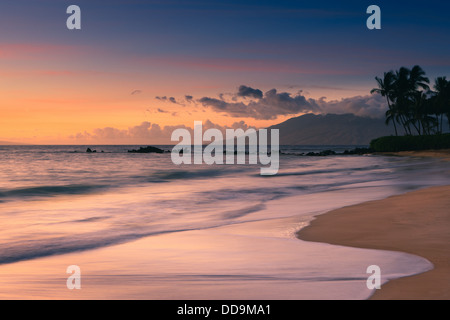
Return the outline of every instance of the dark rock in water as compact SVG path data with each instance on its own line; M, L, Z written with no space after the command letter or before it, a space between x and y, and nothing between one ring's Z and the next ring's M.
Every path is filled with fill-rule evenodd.
M96 150L92 150L89 148L87 148L86 152L89 153L96 153L97 151Z
M370 154L374 152L375 151L369 148L361 148L357 147L357 148L350 150L346 150L342 153L338 153L332 150L326 150L318 152L300 153L288 153L280 152L280 154L285 155L306 156L313 156L317 157L330 156L354 155L363 155Z
M248 155L251 154L247 151L241 152L236 150L232 153L235 155L242 154ZM227 154L227 151L225 150L224 149L223 154Z
M128 150L129 153L164 153L164 150L155 147L149 146L147 147L140 147L140 149L134 150Z
M325 150L318 153L312 152L307 153L306 156L325 156L336 155L336 152L331 150Z
M336 155L336 152L331 150L326 150L321 152L320 151L320 156L323 156Z
M345 150L343 153L343 155L360 155L369 154L375 152L372 149L368 148L356 148L352 150Z

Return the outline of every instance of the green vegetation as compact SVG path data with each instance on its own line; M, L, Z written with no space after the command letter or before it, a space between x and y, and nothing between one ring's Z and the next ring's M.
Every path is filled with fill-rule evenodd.
M377 93L386 98L388 109L386 113L386 125L393 124L396 136L384 137L373 140L369 146L376 152L389 152L440 149L450 148L450 134L443 134L443 123L445 115L450 126L450 82L444 77L435 78L434 91L429 87L430 82L422 68L416 65L411 70L402 66L398 71L385 72L383 78L375 77L378 87L371 90L371 93ZM403 130L404 136L399 135L399 130Z
M372 140L370 144L370 148L377 152L389 152L408 151L427 150L450 149L450 134L439 134L435 135L407 136L395 136L383 137L376 139Z

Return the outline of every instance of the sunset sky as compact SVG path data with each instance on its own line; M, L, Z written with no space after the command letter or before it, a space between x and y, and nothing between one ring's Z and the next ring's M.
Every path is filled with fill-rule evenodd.
M333 1L152 1L44 0L40 1L2 0L0 4L0 141L9 141L42 144L122 144L163 143L173 128L180 126L192 127L195 120L209 121L207 125L221 128L243 126L265 127L308 112L321 113L354 113L358 115L377 117L384 113L384 101L368 92L375 86L374 77L402 66L420 65L431 79L440 76L450 77L450 3L443 1ZM373 3L379 5L382 13L382 30L366 29L366 8ZM66 8L73 3L81 7L82 30L66 29Z

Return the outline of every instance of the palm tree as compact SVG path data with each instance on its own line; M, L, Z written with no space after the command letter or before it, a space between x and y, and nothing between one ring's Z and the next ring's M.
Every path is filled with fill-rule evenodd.
M392 107L391 107L386 111L385 115L386 117L385 124L388 125L389 125L390 122L393 122L396 136L398 136L398 130L397 132L396 122L397 116L396 109Z
M404 127L407 133L412 134L411 125L417 130L420 136L421 130L419 120L422 117L416 113L423 109L421 106L423 102L423 97L419 95L420 89L425 90L429 90L429 79L425 76L425 72L420 66L416 65L410 71L408 68L402 67L396 72L395 77L394 89L399 116L400 120Z
M428 116L427 107L427 98L424 92L418 89L429 90L429 79L425 76L425 72L420 66L416 65L410 70L409 69L407 100L411 100L410 109L410 121L417 130L419 135L423 134L427 134L427 129L429 125L431 120Z
M429 78L425 77L425 72L420 66L416 65L410 71L409 77L410 87L411 92L414 92L421 88L424 90L429 90Z
M443 114L447 116L450 126L450 81L447 81L445 77L440 77L436 79L434 87L435 91L431 91L429 84L430 82L423 69L416 64L411 70L403 66L395 72L391 71L384 73L383 79L375 77L378 87L371 90L371 93L377 93L386 98L389 108L386 112L386 124L393 122L397 136L398 133L396 124L402 124L406 134L411 135L416 131L418 135L427 135L442 132Z
M408 121L411 117L411 98L410 100L411 92L411 86L410 75L411 71L405 67L401 67L394 75L395 79L394 84L394 94L397 111L400 122L403 126L406 133L411 135L412 134L410 126L410 122Z
M391 103L393 100L394 87L395 77L393 71L389 71L384 73L383 79L376 77L375 78L378 84L378 88L371 89L371 94L377 93L386 98L388 105L388 110L386 113L386 124L388 125L391 120L393 122L396 136L398 136L398 133L396 123L397 112Z
M413 99L412 110L411 108L412 114L411 112L412 117L408 121L408 123L411 123L417 131L419 135L424 134L431 134L431 129L436 126L436 119L430 116L431 113L429 111L431 104L428 98L426 93L422 91L416 91L412 97Z
M435 79L435 83L434 87L436 96L435 97L434 103L436 118L438 121L438 130L441 134L443 130L443 117L446 112L448 117L450 105L450 81L447 80L446 77L439 77ZM450 117L449 120L449 125L450 123ZM440 115L440 120L439 118Z

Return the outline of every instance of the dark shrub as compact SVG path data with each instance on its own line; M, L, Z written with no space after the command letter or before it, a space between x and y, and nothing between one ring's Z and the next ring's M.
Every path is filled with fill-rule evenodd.
M450 148L450 134L440 134L436 135L414 136L390 136L378 138L371 141L370 145L371 149L377 152L387 152L410 151L438 149L446 149Z

